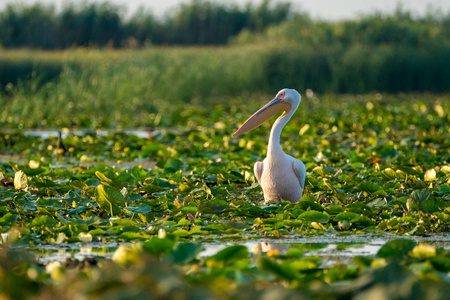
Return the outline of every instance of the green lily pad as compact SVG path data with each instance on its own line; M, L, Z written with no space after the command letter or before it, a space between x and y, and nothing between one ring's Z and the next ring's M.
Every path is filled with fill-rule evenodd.
M204 246L200 244L196 243L178 243L174 250L173 250L171 254L173 261L173 263L178 264L184 264L196 259L198 255L204 248Z
M246 246L240 245L232 245L234 246L229 246L224 249L221 250L217 253L209 258L210 259L217 262L224 262L229 263L238 260L244 259L248 257L249 253Z
M139 206L131 206L125 207L125 209L134 213L141 213L143 214L148 213L152 211L152 208L148 205L141 205Z
M377 254L378 257L385 258L399 258L405 256L414 248L416 244L413 240L407 239L395 239L397 240L392 240L387 242L386 244L381 247Z
M145 251L155 256L160 256L165 253L168 253L173 249L175 242L166 238L161 239L156 237L155 237L150 240L145 242L144 242L142 246Z
M308 211L303 213L297 218L303 221L312 222L323 223L327 223L329 220L329 215L323 212L313 211Z
M118 214L122 212L121 206L125 206L124 196L120 192L116 187L100 184L95 190L95 199L99 207L103 209L112 215Z

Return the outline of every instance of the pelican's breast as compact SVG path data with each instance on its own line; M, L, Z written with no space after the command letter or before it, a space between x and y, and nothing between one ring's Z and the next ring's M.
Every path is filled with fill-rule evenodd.
M299 181L293 170L292 166L294 159L290 156L284 154L284 157L277 159L272 159L266 158L263 163L264 163L263 173L261 177L261 186L263 190L265 199L266 202L271 200L279 202L282 201L298 202L302 195L302 189Z

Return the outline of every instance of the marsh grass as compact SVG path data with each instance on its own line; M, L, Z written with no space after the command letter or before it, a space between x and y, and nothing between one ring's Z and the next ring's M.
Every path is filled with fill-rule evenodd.
M151 113L156 113L161 110L170 109L174 106L191 101L197 103L208 97L222 97L248 93L260 86L261 76L257 61L258 51L243 51L243 49L211 48L159 48L141 51L87 50L83 49L61 52L23 52L19 55L23 57L11 63L17 65L17 73L23 72L17 80L17 84L11 83L6 88L7 92L3 93L0 108L3 112L1 120L4 123L15 123L33 127L47 124L38 124L43 120L51 123L58 119L69 123L75 119L81 120L81 125L87 126L92 120L105 126L109 126L118 122L130 126L136 126L136 122ZM60 63L61 71L57 78L49 81L44 79L50 72L46 70L34 69L33 74L28 73L27 66L52 59ZM11 56L15 54L6 53Z
M402 51L399 47L389 46L373 47L357 46L344 50L338 47L320 49L288 43L280 44L267 43L261 44L221 47L158 47L138 50L88 49L74 49L50 52L21 50L0 52L0 84L3 90L0 94L0 122L11 127L73 126L84 127L114 127L159 126L154 123L155 115L172 111L188 103L198 105L209 105L215 101L228 101L233 97L242 97L242 101L258 98L261 94L271 95L283 87L297 88L303 95L306 88L321 93L358 93L384 91L389 93L423 91L446 92L450 84L450 68L445 68L448 55L445 51L419 50Z

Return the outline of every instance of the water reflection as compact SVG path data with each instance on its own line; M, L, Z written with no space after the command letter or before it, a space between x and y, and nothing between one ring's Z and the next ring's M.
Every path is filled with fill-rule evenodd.
M116 249L121 245L131 246L134 243L97 243L95 243L82 244L79 243L75 244L47 245L43 245L33 251L32 251L37 257L38 262L45 264L47 264L54 261L63 262L67 259L82 261L86 258L95 257L100 257L108 259L111 259Z
M79 130L62 130L62 139L66 138L69 134L73 135L82 136L88 134L93 134L99 136L105 136L112 133L124 133L128 135L132 135L141 138L148 138L151 136L151 132L146 130L125 130L121 131L104 129L93 130L89 129L81 129ZM58 130L26 130L22 132L26 136L37 136L46 139L53 137L55 138L58 137ZM15 132L12 130L4 130L5 133L9 133L13 134Z
M294 239L280 241L278 240L247 240L239 244L245 245L250 253L257 255L263 254L266 255L275 250L276 255L283 255L293 248L297 248L302 250L304 256L313 256L320 257L322 262L322 266L334 265L336 262L347 263L355 256L375 256L379 249L389 240L400 237L398 235L390 234L386 234L382 237L371 237L367 234L360 235L299 237ZM53 261L58 261L63 262L67 257L81 261L86 258L93 257L97 257L112 258L115 250L122 245L131 246L137 243L108 243L93 242L83 244L79 243L71 244L47 245L42 245L31 250L37 255L39 262L46 263ZM407 237L419 243L427 243L437 247L441 247L445 249L450 249L450 236L444 234L424 237ZM226 242L203 242L204 249L199 255L200 258L210 257L225 248L236 243Z
M318 243L300 244L292 243L286 244L263 242L259 242L253 250L255 252L265 253L276 250L281 254L285 254L290 248L298 248L302 250L306 256L310 255L319 256L340 256L344 257L363 256L368 256L375 255L384 243L346 243L334 244Z
M280 254L283 254L287 252L292 246L293 245L283 244L277 244L265 242L261 242L257 244L257 245L253 250L253 252L258 253L265 253L277 250Z

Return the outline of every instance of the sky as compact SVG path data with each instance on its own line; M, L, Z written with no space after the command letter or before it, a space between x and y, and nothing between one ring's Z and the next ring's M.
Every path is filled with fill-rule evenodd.
M356 18L364 14L370 14L376 11L387 13L391 13L401 4L404 9L411 12L422 15L427 11L427 7L431 5L434 10L438 9L442 12L446 13L450 12L450 0L351 0L290 0L294 5L309 13L311 17L318 19L335 21L339 20ZM163 15L182 3L190 2L192 0L109 0L109 2L121 5L126 9L126 15L132 15L141 5L152 10L156 14ZM82 2L74 0L0 0L0 10L4 8L7 4L16 3L20 3L29 5L37 2L49 4L54 4L57 8L61 8L64 3L71 2ZM249 2L256 3L262 2L260 0L211 0L214 2L232 2L240 4L244 4ZM104 2L104 0L91 0L87 2Z

